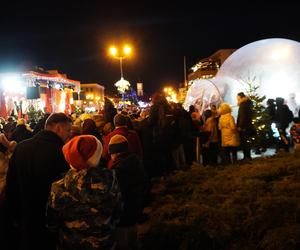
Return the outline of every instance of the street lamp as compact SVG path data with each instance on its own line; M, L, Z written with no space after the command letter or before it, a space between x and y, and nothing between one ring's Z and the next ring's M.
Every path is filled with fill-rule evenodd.
M123 50L120 54L118 51L118 48L114 46L111 46L109 50L110 54L111 55L115 58L119 60L120 64L120 67L121 79L123 79L123 68L122 63L123 65L123 60L131 54L131 47L130 47L127 45L126 44L123 48Z
M118 52L118 48L114 46L111 46L109 49L110 55L119 60L120 64L120 69L121 79L115 83L115 85L120 93L122 94L122 98L124 101L124 95L127 89L128 90L130 86L130 83L126 80L123 77L123 60L130 55L131 51L131 47L127 45L124 45L123 48L124 49L120 52Z

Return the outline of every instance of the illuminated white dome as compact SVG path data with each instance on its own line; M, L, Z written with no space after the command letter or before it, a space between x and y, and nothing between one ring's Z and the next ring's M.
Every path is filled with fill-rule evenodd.
M205 109L207 109L208 108L210 103L214 103L214 104L222 101L222 97L224 92L224 90L221 85L217 86L214 82L214 80L208 79L197 79L192 81L192 84L187 93L184 105L183 105L186 110L188 110L190 105L194 105L201 114Z
M257 41L249 44L237 50L224 62L216 76L213 80L216 86L223 90L222 95L225 101L230 103L236 106L236 94L242 91L247 92L247 82L252 81L259 86L258 93L269 98L284 97L291 109L296 113L297 107L300 103L300 43L292 40L275 38Z

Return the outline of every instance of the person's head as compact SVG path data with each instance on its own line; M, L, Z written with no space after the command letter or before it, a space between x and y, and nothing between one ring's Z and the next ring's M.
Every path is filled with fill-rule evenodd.
M243 99L246 98L246 94L245 96L244 92L239 92L237 95L237 103L240 104Z
M72 121L68 116L63 113L52 113L47 119L45 123L45 130L49 130L55 133L65 142L68 140L71 134L71 129Z
M127 116L128 114L128 112L127 111L123 109L121 112L122 115Z
M197 111L194 105L190 105L189 108L189 113L192 113Z
M26 120L23 118L19 118L17 122L17 125L26 125Z
M210 104L210 110L211 108L212 112L216 112L217 110L217 108L215 104Z
M104 110L110 110L115 108L113 103L109 98L105 97L104 98Z
M112 123L111 122L107 122L103 127L102 132L103 135L107 135L111 132L113 131L114 127Z
M243 93L245 92L240 92L237 94L237 98L238 100L246 97L247 96Z
M96 124L94 120L89 118L87 119L85 119L82 125L82 134L90 134L97 130Z
M164 94L160 92L157 92L153 94L151 98L152 104L163 104L167 103L167 100Z
M30 120L32 121L29 121L29 127L33 130L34 130L37 124L34 120Z
M98 166L99 164L102 152L102 145L100 141L94 136L90 135L80 135L73 138L63 146L63 153L66 160L71 167L72 168L80 171L80 170Z
M16 121L15 117L13 116L9 116L7 119L8 124L9 123L12 123Z
M283 105L284 103L284 98L278 97L277 97L275 101L277 106Z
M201 116L200 115L198 112L192 112L191 115L192 120L195 121L200 121Z
M274 106L275 104L275 100L273 99L268 99L266 103L267 103L268 106Z
M121 114L116 114L113 119L114 125L116 127L127 126L127 120L126 116L125 116Z
M206 120L212 116L212 111L209 109L208 109L204 111L203 115L205 120Z
M219 108L218 111L220 115L224 115L228 113L231 113L232 111L232 109L230 105L226 103L222 103Z
M111 156L111 157L113 160L119 155L128 152L128 141L124 136L117 134L110 139L108 147L108 151Z

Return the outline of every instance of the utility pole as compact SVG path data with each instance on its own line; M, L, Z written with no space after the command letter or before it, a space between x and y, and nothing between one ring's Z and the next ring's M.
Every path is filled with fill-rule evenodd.
M188 86L187 87L188 83L187 85L186 74L186 58L184 55L184 86L187 90Z

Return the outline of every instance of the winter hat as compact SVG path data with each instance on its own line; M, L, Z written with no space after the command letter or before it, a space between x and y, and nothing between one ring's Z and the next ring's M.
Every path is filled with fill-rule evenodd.
M124 136L117 134L111 138L109 142L108 149L109 154L112 154L126 152L128 151L128 141Z
M114 126L116 127L123 126L127 126L127 121L126 116L125 116L122 114L117 114L114 116L113 123L114 121Z
M80 170L91 167L98 166L102 152L102 145L100 141L94 136L90 135L79 135L81 136L76 136L69 141L69 142L64 145L63 149L63 153L66 160L74 169Z

